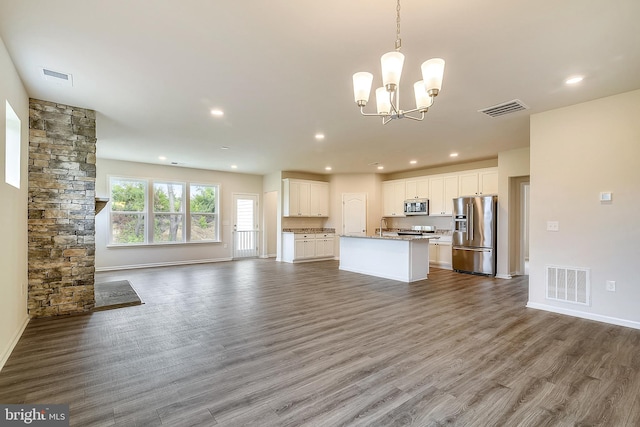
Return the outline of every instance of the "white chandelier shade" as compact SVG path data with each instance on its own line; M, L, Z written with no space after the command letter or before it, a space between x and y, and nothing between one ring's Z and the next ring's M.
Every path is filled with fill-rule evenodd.
M383 82L383 86L389 91L393 91L399 84L404 62L404 55L397 51L393 51L384 54L381 58L381 65Z
M396 15L397 28L396 49L381 56L382 87L376 89L376 99L377 113L365 113L364 108L369 100L374 75L368 72L357 72L353 76L354 100L359 107L362 115L382 117L383 125L394 119L407 118L420 121L424 119L424 115L433 104L436 97L442 88L445 62L442 58L434 58L426 61L422 64L421 69L423 80L414 83L415 108L410 110L402 110L399 105L399 86L405 57L400 51L401 46L400 29L400 0L397 0ZM419 112L421 116L413 116L409 114Z

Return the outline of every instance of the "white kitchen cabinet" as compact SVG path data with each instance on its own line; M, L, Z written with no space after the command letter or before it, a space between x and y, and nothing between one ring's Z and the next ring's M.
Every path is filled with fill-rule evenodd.
M459 197L481 195L498 194L498 173L497 168L490 168L488 169L472 171L465 173L459 174Z
M330 233L324 234L316 234L315 245L315 256L319 258L330 257L334 257L334 234Z
M328 217L329 208L329 184L325 182L291 179L283 179L283 216L288 217Z
M453 199L458 197L458 175L438 175L430 178L429 183L429 216L448 216L452 214L453 206Z
M451 242L444 242L435 240L431 240L429 250L429 258L430 266L447 269L452 269L452 246Z
M421 177L419 178L412 178L406 180L405 189L405 199L420 198L430 198L429 185L429 177Z
M388 217L404 217L404 201L406 198L406 184L405 180L396 180L390 181L383 182L383 216Z
M329 184L324 182L310 182L310 212L311 216L322 217L329 217Z
M498 194L498 170L479 171L479 191L480 195Z
M291 263L296 262L310 261L333 258L334 254L334 233L321 234L311 233L302 233L284 232L282 235L282 261Z

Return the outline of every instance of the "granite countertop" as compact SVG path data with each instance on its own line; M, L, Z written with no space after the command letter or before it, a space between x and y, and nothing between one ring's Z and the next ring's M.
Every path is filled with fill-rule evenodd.
M335 233L335 229L333 228L283 228L282 231L283 232L300 234L323 233Z
M420 240L428 241L430 239L439 239L441 236L436 236L430 235L432 236L420 235L411 235L391 236L369 235L364 236L352 235L340 235L340 237L355 238L375 239L392 240L401 240L405 241Z

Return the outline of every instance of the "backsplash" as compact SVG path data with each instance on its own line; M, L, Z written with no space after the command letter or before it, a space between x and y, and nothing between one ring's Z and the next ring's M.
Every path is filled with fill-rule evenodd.
M417 225L435 225L437 230L453 230L453 222L452 217L448 216L444 217L436 216L415 216L413 217L399 217L397 218L387 217L386 222L387 226L384 228L405 229L411 229L412 226Z
M320 228L324 228L325 223L327 222L327 218L308 218L286 217L282 217L282 229L303 229Z

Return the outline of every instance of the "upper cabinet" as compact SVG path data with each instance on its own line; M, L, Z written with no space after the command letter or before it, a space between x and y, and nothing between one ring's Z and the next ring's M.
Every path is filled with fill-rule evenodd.
M419 198L427 198L430 196L429 191L429 179L426 177L421 177L417 178L413 178L405 180L406 199Z
M458 175L437 175L429 179L429 204L429 216L448 216L452 214L453 208L453 199L458 197L458 193L459 179Z
M485 170L471 171L467 173L461 173L459 176L459 196L469 196L495 194L498 194L498 173L497 168L489 168Z
M464 196L498 194L498 168L486 168L452 173L433 175L402 180L383 181L383 217L390 217L404 216L404 200L415 198L429 198L429 216L451 216L453 211L453 199Z
M310 181L310 216L321 217L329 217L329 184L325 182Z
M393 181L389 181L383 182L383 217L404 217L404 201L406 198L406 180L395 180Z
M288 217L328 217L329 213L329 184L325 182L293 179L283 179L283 216Z

